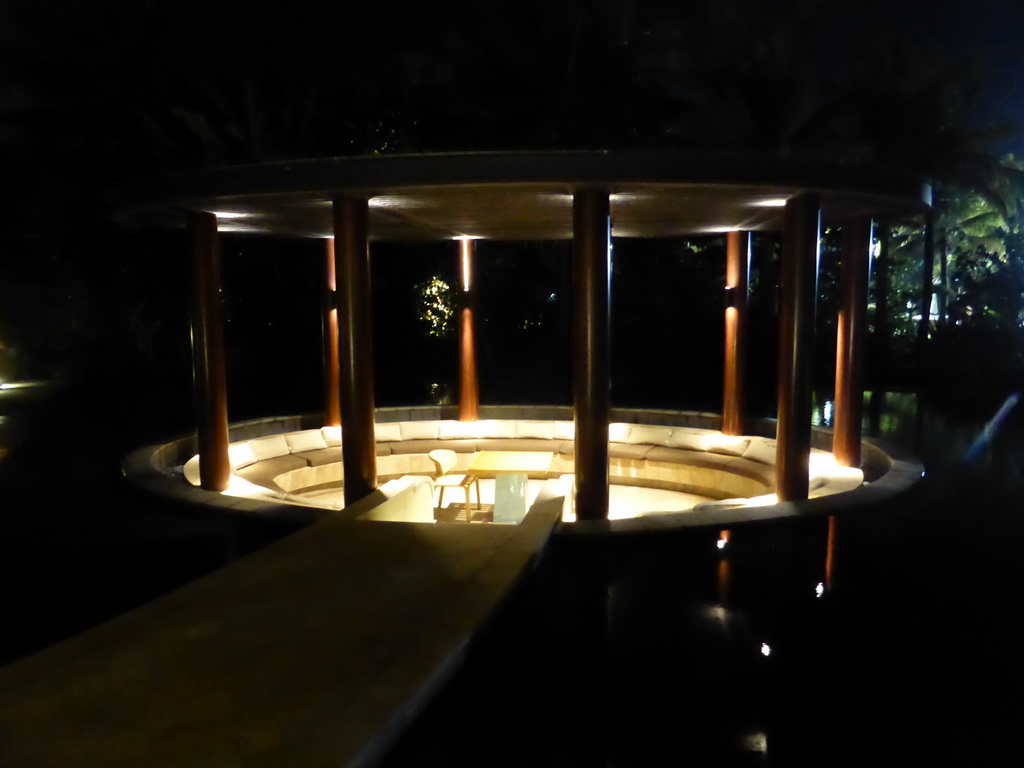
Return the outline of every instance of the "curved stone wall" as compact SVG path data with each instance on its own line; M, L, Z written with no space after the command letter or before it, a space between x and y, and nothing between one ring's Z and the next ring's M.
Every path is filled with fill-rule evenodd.
M856 470L837 468L823 449L831 444L829 430L814 430L815 451L812 455L812 498L804 502L777 504L774 499L774 439L774 421L755 421L753 435L731 439L716 432L720 418L717 414L671 411L616 409L612 418L631 420L613 424L610 446L612 483L685 491L714 499L682 514L653 514L625 520L580 522L563 526L565 534L577 536L608 532L639 532L681 526L735 524L748 520L816 513L829 514L877 501L908 489L921 474L921 466L867 440L864 445L863 479ZM247 465L236 469L236 479L254 487L242 489L243 496L209 493L186 483L196 445L192 436L137 451L124 460L124 473L134 482L187 503L218 507L238 513L312 520L324 513L324 507L301 496L312 488L340 487L340 433L331 441L329 428L318 428L319 414L258 419L231 426L232 458ZM553 406L483 406L480 423L457 422L454 407L378 408L378 470L381 483L406 475L431 475L433 467L425 452L437 446L455 449L463 470L478 450L542 450L554 452L553 474L572 473L572 408Z

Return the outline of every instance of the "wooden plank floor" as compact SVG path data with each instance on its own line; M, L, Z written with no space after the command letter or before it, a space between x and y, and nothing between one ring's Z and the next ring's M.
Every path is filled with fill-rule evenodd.
M23 768L69 766L77 768L317 766L370 765L387 749L461 660L466 645L528 568L561 514L561 499L537 506L519 526L445 525L348 521L334 515L221 570L69 640L0 670L0 765Z

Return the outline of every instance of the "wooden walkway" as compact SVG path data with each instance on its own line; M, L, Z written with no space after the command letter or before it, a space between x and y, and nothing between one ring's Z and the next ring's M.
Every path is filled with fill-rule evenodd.
M331 516L217 572L66 641L0 670L0 765L27 768L58 766L70 768L199 768L370 765L378 760L458 665L468 643L530 567L561 515L561 498L536 504L520 526L367 522Z

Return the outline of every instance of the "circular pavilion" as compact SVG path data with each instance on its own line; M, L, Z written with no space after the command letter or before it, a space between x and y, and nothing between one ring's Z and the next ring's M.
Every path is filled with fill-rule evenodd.
M353 504L377 489L369 250L372 241L450 241L461 272L459 421L474 422L479 418L474 325L476 240L572 240L572 339L574 504L578 521L606 519L609 496L609 317L611 237L671 237L710 233L726 233L724 389L720 430L724 436L743 436L751 420L745 412L745 336L751 231L781 231L782 256L778 302L779 356L777 430L774 443L773 484L779 502L800 504L808 498L812 443L810 374L819 237L823 221L842 229L842 284L832 451L839 466L861 466L861 363L874 218L928 212L932 189L921 179L888 169L769 158L651 152L590 151L444 154L320 159L217 169L161 178L121 190L115 201L119 218L132 226L188 227L194 260L193 353L198 412L198 483L213 495L226 489L231 475L218 233L245 231L324 240L324 426L344 428L340 449L345 505Z

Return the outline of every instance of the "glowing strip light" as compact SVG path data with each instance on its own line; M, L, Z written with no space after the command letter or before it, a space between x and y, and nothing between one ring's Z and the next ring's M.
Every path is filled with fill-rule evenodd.
M471 288L471 281L472 277L471 270L472 255L473 249L472 238L464 237L460 239L461 277L463 292L469 292Z

